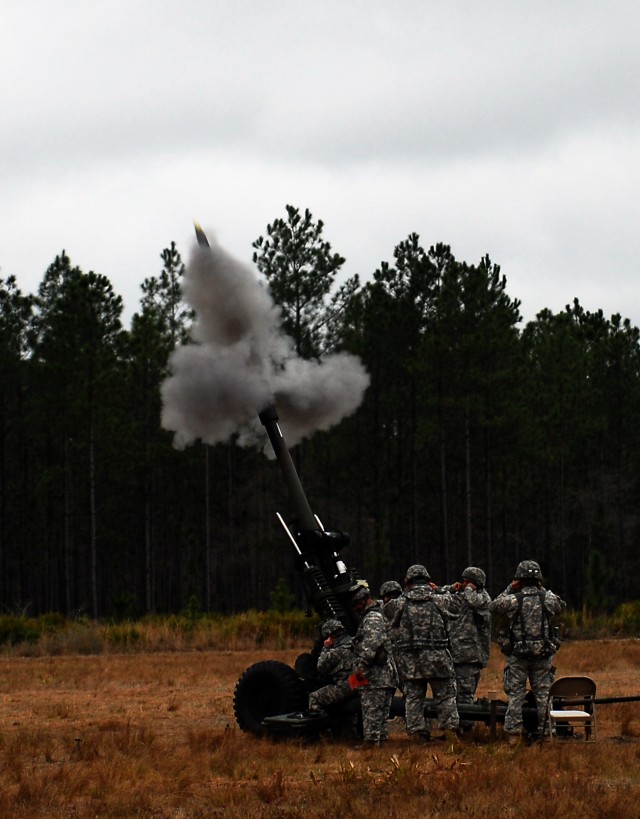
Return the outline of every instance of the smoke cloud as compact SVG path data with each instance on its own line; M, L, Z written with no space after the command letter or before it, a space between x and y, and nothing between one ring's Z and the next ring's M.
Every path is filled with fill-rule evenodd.
M212 240L210 247L195 244L183 281L183 295L197 315L191 334L193 342L177 348L169 359L170 374L161 387L163 405L162 426L175 432L174 445L181 449L199 439L211 445L233 439L241 446L264 445L266 437L256 414L271 403L275 403L283 432L290 447L319 430L327 430L355 411L360 404L370 379L359 358L346 353L330 355L318 362L301 359L295 354L292 341L281 330L281 312L251 266L241 263Z

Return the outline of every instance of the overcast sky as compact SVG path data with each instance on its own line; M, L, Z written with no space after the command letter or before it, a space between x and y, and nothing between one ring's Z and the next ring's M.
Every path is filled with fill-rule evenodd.
M142 280L161 271L160 251L175 241L185 261L189 257L195 218L237 257L250 261L253 242L290 203L323 220L325 238L347 259L343 272L367 278L410 232L419 232L423 245L447 242L458 259L474 263L487 253L507 277L509 296L520 299L526 320L546 306L558 311L577 296L586 309L621 313L640 326L639 258L640 138L640 5L637 0L520 2L516 0L227 0L101 0L0 0L0 278L15 275L23 292L35 292L47 267L64 248L75 266L106 275L126 302L125 321L138 307Z

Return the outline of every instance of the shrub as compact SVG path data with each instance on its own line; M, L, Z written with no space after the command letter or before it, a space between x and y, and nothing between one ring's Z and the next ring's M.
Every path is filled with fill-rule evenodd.
M622 632L630 636L640 636L640 599L620 604L616 609L613 616L614 621Z
M95 654L105 651L132 652L140 651L219 650L246 650L261 646L279 649L296 648L304 643L309 644L317 635L318 617L306 617L300 609L282 612L273 609L263 612L252 610L229 616L199 611L193 602L182 614L150 615L140 619L107 623L94 621L86 617L70 620L53 611L36 618L9 614L0 615L0 646L6 652L34 655ZM620 604L612 614L592 614L586 609L565 612L560 619L562 637L574 639L590 639L610 637L640 636L640 600Z
M15 615L0 615L0 644L5 645L14 645L23 642L29 643L36 642L41 634L42 628L36 619L28 617Z

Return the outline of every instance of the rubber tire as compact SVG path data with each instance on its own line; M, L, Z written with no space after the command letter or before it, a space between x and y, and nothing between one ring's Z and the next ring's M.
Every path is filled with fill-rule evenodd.
M233 705L237 723L241 730L256 735L262 735L266 732L261 722L265 717L301 711L307 707L307 698L298 674L289 666L278 661L267 660L252 665L241 675L235 687Z

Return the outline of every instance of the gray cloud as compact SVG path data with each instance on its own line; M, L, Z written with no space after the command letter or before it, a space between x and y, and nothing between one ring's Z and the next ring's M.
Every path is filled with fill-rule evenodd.
M221 240L241 258L249 259L251 243L288 203L307 208L325 221L327 238L347 259L344 272L368 275L410 231L419 231L425 242L448 241L458 257L475 260L488 251L503 266L513 296L523 296L528 317L543 305L564 306L566 292L595 300L589 307L625 311L640 322L640 299L633 286L640 248L636 227L640 181L637 158L640 141L636 85L639 63L640 14L631 0L520 4L499 0L429 4L408 0L390 4L381 0L316 3L286 0L271 4L194 0L180 6L166 0L88 4L73 0L29 3L5 2L0 38L2 128L0 132L0 226L0 273L15 273L22 288L32 289L63 246L76 264L108 275L133 312L143 277L159 271L159 252L173 240L185 247L191 219L211 213Z
M637 46L637 10L632 2L541 4L526 9L495 0L484 4L450 3L445 10L410 1L390 8L387 3L314 4L285 2L272 7L255 5L193 2L176 14L174 3L111 4L90 14L74 3L40 4L41 22L36 31L26 10L14 10L15 36L4 44L9 77L19 65L19 79L2 92L16 128L3 129L1 140L8 151L22 143L22 155L60 157L66 144L77 144L84 155L119 156L135 150L190 150L243 144L262 154L341 164L363 158L437 157L458 154L472 155L515 145L532 145L605 117L638 124L635 84L640 62Z

